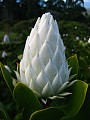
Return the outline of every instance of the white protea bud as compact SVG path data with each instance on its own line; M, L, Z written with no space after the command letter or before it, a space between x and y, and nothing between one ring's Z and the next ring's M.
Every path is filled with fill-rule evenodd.
M3 39L3 43L10 43L9 36L6 34L5 34Z
M4 58L8 56L6 52L4 50L2 53L2 57Z
M62 40L60 36L58 26L56 20L54 20L52 15L50 13L46 13L42 15L41 20L39 17L35 25L30 34L27 38L23 54L23 57L20 63L20 76L19 78L18 73L16 73L21 82L22 82L28 86L29 86L29 88L33 90L35 94L39 97L45 98L57 95L65 88L67 84L69 79L70 69L68 69L68 64L65 57L65 48Z

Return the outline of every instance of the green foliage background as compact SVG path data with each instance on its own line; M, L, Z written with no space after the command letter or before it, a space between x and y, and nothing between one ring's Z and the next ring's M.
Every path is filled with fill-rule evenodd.
M66 47L66 57L68 58L73 55L76 54L77 54L77 56L79 64L79 73L77 77L80 80L84 81L89 84L90 84L90 43L89 45L88 40L90 37L90 29L87 24L73 21L64 21L60 20L62 21L58 21L59 30L60 30L61 37L63 40ZM17 62L18 64L20 60L19 58L20 56L23 52L24 47L27 37L30 33L30 32L36 21L36 19L29 19L31 20L16 21L12 21L12 22L8 20L6 21L1 21L0 24L0 60L4 65L7 64L10 68L12 70L11 75L15 77L13 70L16 70ZM4 105L7 110L9 115L11 118L11 120L20 120L21 118L21 108L17 106L10 93L8 89L1 73L1 70L0 73L0 100ZM80 111L76 117L70 120L80 120L82 115L83 115L82 120L88 120L90 108L89 102L90 96L90 89L89 87L88 92L85 101ZM10 44L3 44L2 42L5 34L8 34L11 42ZM1 57L2 53L4 50L8 53L8 57L4 58ZM79 38L77 41L76 37L80 37ZM32 119L36 119L34 118L32 117ZM87 113L85 112L86 110L87 112ZM84 115L82 114L85 113Z

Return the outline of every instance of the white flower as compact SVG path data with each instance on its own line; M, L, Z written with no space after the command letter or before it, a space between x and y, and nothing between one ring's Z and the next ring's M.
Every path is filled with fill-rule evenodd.
M9 36L6 34L5 34L3 39L3 43L10 43Z
M6 52L4 50L2 53L2 57L4 58L8 56Z
M65 34L62 35L65 36Z
M58 26L56 20L54 21L53 17L50 13L46 13L42 15L41 20L39 17L35 25L30 34L27 38L23 54L23 57L20 63L20 76L16 71L17 77L18 79L25 84L31 89L32 89L37 96L40 97L44 98L54 96L62 92L66 87L69 79L70 69L68 69L68 64L65 57L65 48L62 40L60 36Z
M68 36L68 33L66 33L66 36Z
M80 40L80 39L77 35L76 40Z
M75 26L75 29L77 29L77 26Z
M84 36L84 41L86 41L87 40Z

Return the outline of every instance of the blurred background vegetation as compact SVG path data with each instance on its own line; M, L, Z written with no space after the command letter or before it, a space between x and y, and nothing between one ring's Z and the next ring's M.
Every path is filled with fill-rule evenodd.
M84 22L86 21L86 19L84 15L87 15L86 10L84 6L84 0L65 0L67 1L61 0L0 0L1 1L0 4L0 20L11 20L9 21L16 20L26 20L39 17L44 13L48 11L50 11L54 16L56 18L59 20L72 20Z
M24 47L27 37L30 33L30 32L36 21L36 19L46 12L51 12L51 13L58 22L60 33L66 47L66 54L67 58L75 54L77 54L77 55L79 62L79 71L78 78L88 83L90 83L90 43L87 42L90 38L90 12L84 5L84 0L65 0L67 1L61 0L0 0L0 60L4 65L8 65L11 69L11 73L14 77L14 73L13 70L16 70L17 63L19 63L21 55L23 52ZM3 102L8 110L9 114L13 120L18 112L17 108L5 84L0 70L0 101ZM8 43L4 42L4 35L8 35L10 42ZM3 57L2 56L3 51L5 51L7 55Z

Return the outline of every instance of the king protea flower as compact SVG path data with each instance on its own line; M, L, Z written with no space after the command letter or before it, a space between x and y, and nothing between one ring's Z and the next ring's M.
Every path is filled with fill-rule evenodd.
M38 18L36 23L30 34L27 38L23 54L23 56L20 62L20 76L16 73L19 80L20 81L25 84L39 97L43 98L52 97L57 95L61 93L66 87L68 83L69 79L70 69L68 69L68 64L66 60L65 53L65 47L61 38L56 20L54 20L52 15L50 13L46 13L42 15L41 19L39 18Z

